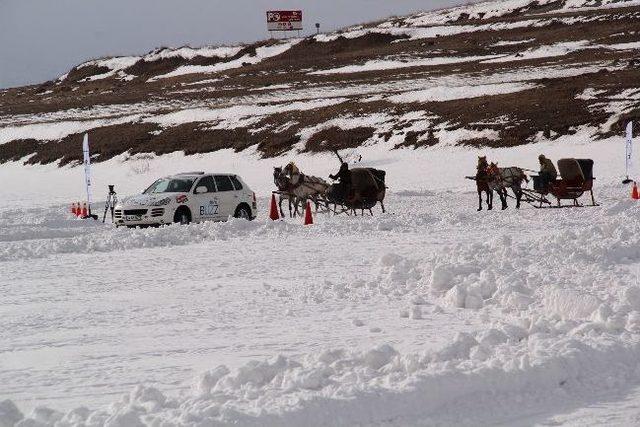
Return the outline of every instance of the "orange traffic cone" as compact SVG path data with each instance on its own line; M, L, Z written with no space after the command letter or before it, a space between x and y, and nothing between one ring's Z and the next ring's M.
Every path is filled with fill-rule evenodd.
M85 218L86 216L87 218L88 214L87 206L86 202L84 202L82 208L81 213L81 217Z
M272 193L272 197L270 207L270 213L269 218L274 221L279 219L279 215L278 208L276 203L275 194Z
M81 217L82 215L81 203L79 202L77 202L76 205L76 212L75 212L77 217Z
M307 201L305 211L304 225L309 225L313 224L313 219L311 210L311 206L309 201Z
M635 181L633 183L632 193L631 195L632 199L636 200L640 199L640 194L639 196L637 185Z
M71 206L71 208L70 212L75 216L77 216L77 211L76 204L74 201Z

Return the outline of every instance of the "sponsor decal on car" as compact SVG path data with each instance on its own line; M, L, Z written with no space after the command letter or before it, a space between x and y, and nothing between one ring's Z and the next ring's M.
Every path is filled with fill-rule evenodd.
M206 205L201 205L200 208L200 216L204 217L217 215L219 206L217 200L212 200Z
M176 202L180 204L185 203L188 201L188 197L185 195L180 195L176 197Z

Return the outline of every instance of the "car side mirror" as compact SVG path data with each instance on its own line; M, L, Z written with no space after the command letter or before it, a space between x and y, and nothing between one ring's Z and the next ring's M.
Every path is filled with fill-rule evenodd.
M195 194L199 194L208 192L208 190L206 186L198 186L195 190Z

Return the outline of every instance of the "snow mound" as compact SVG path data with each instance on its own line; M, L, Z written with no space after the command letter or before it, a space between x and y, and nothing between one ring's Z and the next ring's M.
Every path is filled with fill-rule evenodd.
M622 346L612 341L600 343L589 337L546 338L542 335L530 334L513 324L501 329L491 329L480 334L460 333L449 346L433 353L403 354L386 344L361 352L350 352L343 349L326 350L298 358L279 356L260 361L252 361L233 371L222 365L203 373L195 380L191 391L179 397L167 397L157 388L140 385L109 406L93 411L81 407L64 414L45 408L37 408L19 425L69 426L77 422L112 426L193 424L198 425L258 425L265 426L288 425L325 425L330 416L332 425L369 424L391 419L400 424L411 424L424 419L442 422L461 422L471 408L483 402L482 395L487 393L506 406L518 402L526 396L543 402L556 394L581 390L585 393L618 387L628 377L637 378L636 360L640 354L640 345ZM4 401L1 421L9 422L24 418L10 401ZM447 410L446 402L457 402L461 412ZM476 423L488 414L476 413ZM487 410L498 405L492 402Z

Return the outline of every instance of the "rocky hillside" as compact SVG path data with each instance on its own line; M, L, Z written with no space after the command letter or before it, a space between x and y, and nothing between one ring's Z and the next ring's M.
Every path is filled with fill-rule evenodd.
M578 133L598 139L621 134L628 119L640 119L640 1L574 0L503 0L402 17L302 39L268 40L245 46L160 48L145 55L99 59L80 64L58 79L38 85L0 91L0 162L50 163L57 161L62 165L81 160L78 146L83 132L90 131L94 161L105 161L115 156L182 151L188 154L231 148L237 151L252 149L269 158L293 151L319 151L385 142L396 148L440 145L511 146L540 142Z

